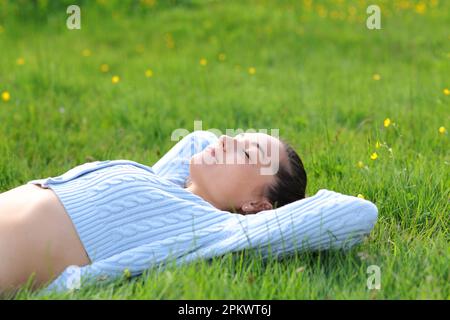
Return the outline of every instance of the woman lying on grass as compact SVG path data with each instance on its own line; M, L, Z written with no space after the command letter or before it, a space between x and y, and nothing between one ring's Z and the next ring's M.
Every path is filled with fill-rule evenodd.
M32 288L37 288L52 281L69 266L88 266L97 261L106 261L116 258L126 265L131 258L134 264L149 258L149 251L161 261L167 258L167 247L192 233L194 217L199 229L220 224L228 213L253 214L290 203L305 197L307 178L302 162L296 152L285 143L269 135L261 133L244 133L235 137L223 136L218 138L210 132L196 131L183 138L177 145L195 142L202 147L187 158L187 163L177 163L167 155L152 167L126 160L100 161L80 165L57 177L35 180L0 194L0 292L14 290L25 283L33 276ZM273 175L261 174L261 170L269 163L273 166L275 161L278 169ZM176 172L188 169L190 178ZM218 233L212 235L208 241L216 241ZM110 271L108 264L102 266Z

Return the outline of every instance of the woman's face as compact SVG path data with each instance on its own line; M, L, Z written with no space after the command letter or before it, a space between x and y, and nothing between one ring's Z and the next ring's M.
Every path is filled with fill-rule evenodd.
M211 145L191 158L190 167L190 179L197 189L218 208L224 210L233 210L250 213L272 208L270 202L263 196L265 188L275 182L275 175L280 163L285 163L287 156L283 145L280 140L269 135L261 133L244 133L233 137L222 135L216 144Z

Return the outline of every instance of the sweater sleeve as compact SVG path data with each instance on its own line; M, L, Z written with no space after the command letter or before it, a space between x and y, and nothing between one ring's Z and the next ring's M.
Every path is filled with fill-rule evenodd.
M195 131L188 134L179 141L158 161L152 166L152 168L156 174L165 178L178 185L183 187L189 174L189 164L190 160L193 155L202 151L209 145L217 141L218 139L214 133L207 131Z
M286 205L276 209L263 211L253 215L234 215L236 222L226 226L234 231L228 232L229 236L208 246L196 251L195 254L203 258L212 257L226 253L248 249L258 251L263 258L288 255L298 251L316 251L334 249L346 250L361 242L373 229L378 217L378 209L372 202L355 197L324 189L320 189L315 195Z

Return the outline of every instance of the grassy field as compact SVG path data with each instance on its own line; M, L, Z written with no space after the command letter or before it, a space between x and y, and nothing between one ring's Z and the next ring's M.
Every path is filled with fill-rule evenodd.
M193 129L194 120L202 120L203 129L252 128L279 128L281 136L292 144L303 159L309 178L307 193L311 195L323 188L365 197L376 204L379 210L379 219L371 235L361 244L346 252L300 253L282 260L263 261L247 252L195 263L179 268L171 267L160 273L151 270L144 276L97 288L89 287L67 294L40 296L24 287L16 299L53 298L66 299L450 299L449 193L450 65L450 1L173 1L78 1L81 7L81 30L67 30L66 23L68 1L14 1L0 0L0 192L5 191L34 179L58 175L79 164L93 160L128 159L151 165L174 144L169 137L175 128ZM381 6L381 31L366 28L366 7L373 2ZM372 264L381 268L381 290L368 290L366 270Z

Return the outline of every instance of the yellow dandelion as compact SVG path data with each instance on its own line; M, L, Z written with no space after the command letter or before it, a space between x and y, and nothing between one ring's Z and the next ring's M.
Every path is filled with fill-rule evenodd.
M444 88L446 89L443 89L443 93L446 95L450 95L450 90L448 88Z
M376 160L378 157L377 153L375 152L373 152L370 157L371 160Z
M356 15L357 11L357 10L354 6L350 6L348 9L349 15L352 16Z
M379 81L381 78L382 77L378 74L373 74L372 79L376 81Z
M155 6L156 2L156 0L143 0L139 1L142 2L140 3L148 7L152 7Z
M116 75L115 74L112 78L112 80L111 80L113 84L117 84L120 80L120 77Z
M357 197L362 199L366 199L365 198L362 194L358 194Z
M440 126L438 130L440 134L445 134L446 132L446 128L444 126Z
M207 60L205 58L201 58L199 63L200 63L201 66L206 66L207 64Z
M153 71L151 69L147 69L145 72L145 76L148 78L152 77L153 75Z
M375 147L378 149L379 149L381 145L379 141L376 141Z
M24 58L20 57L16 60L16 64L20 66L25 64L25 62Z
M410 7L411 3L407 1L403 0L404 1L400 1L398 4L398 7L401 9L408 9Z
M358 161L357 165L359 168L363 168L364 167L364 163L362 161Z
M109 71L109 65L107 64L101 64L100 69L101 72L105 73Z
M226 59L226 55L224 53L220 53L218 56L219 61L225 61Z
M390 118L386 118L384 121L384 127L389 127L391 125L391 121Z
M415 7L415 11L420 14L424 14L426 10L426 4L422 2L418 3Z
M249 69L248 67L248 72L250 75L254 75L256 72L256 71L255 67L250 67Z
M0 33L3 33L4 31L3 25L2 27L0 24Z
M327 11L325 7L321 5L318 5L317 7L317 11L320 17L323 18L327 17Z
M89 49L85 49L82 51L82 55L85 57L87 57L91 56L92 53L91 52Z
M4 91L1 96L3 101L6 102L8 102L9 101L11 97L9 92L8 91Z

